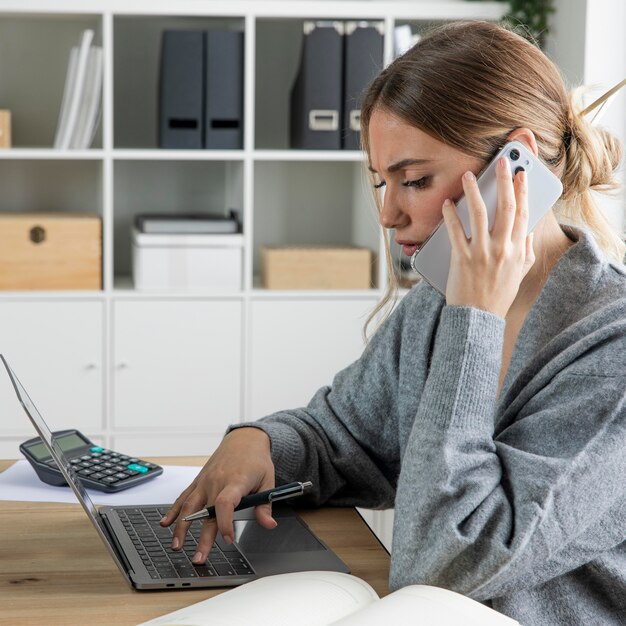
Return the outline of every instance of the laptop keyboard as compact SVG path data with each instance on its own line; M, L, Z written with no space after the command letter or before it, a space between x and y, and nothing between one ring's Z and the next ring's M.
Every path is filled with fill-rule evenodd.
M170 527L165 528L158 524L167 511L167 508L143 508L116 509L122 522L152 579L171 578L203 578L221 576L237 576L254 575L254 572L247 560L234 544L227 545L219 535L204 565L194 565L191 560L196 552L202 524L199 520L192 523L181 550L176 551L171 548L172 532Z

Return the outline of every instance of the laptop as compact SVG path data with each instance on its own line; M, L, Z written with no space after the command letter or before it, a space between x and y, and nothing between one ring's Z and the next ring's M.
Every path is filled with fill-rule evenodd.
M254 509L238 511L234 515L235 541L230 545L225 543L219 533L205 565L192 565L191 559L195 553L202 521L193 521L182 550L174 552L171 548L172 529L160 527L159 522L170 505L106 506L96 508L81 483L74 469L53 437L49 428L5 358L0 354L19 400L34 427L72 489L126 581L133 589L144 590L236 586L264 576L299 571L324 570L348 573L349 569L308 527L292 509L284 505L274 505L272 512L279 525L273 530L266 530L255 521Z

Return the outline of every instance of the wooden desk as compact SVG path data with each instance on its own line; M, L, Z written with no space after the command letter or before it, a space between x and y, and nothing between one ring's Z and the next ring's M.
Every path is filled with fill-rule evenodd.
M79 504L39 503L0 501L0 624L8 626L130 626L210 597L226 589L218 589L136 592L125 582ZM388 593L389 556L355 510L348 508L326 509L300 511L301 516L316 534L331 547L350 568L352 573L370 583L381 597ZM206 459L198 457L182 458L159 458L154 461L166 465L202 465ZM14 461L0 461L0 472L9 467Z

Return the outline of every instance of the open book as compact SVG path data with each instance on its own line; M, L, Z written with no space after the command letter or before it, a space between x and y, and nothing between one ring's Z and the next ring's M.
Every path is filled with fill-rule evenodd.
M258 579L209 599L144 623L138 626L250 626L367 626L405 623L417 626L519 626L518 622L460 594L432 586L414 585L400 589L381 599L369 584L355 576L334 572L311 571L277 575Z

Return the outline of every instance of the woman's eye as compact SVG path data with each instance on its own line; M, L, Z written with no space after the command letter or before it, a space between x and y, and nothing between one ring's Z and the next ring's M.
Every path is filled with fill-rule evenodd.
M426 176L419 179L415 180L406 181L402 183L403 186L408 187L421 188L425 187L428 183L429 179L430 178Z
M385 181L382 181L374 185L374 188L377 189L379 189L385 186L386 185Z

